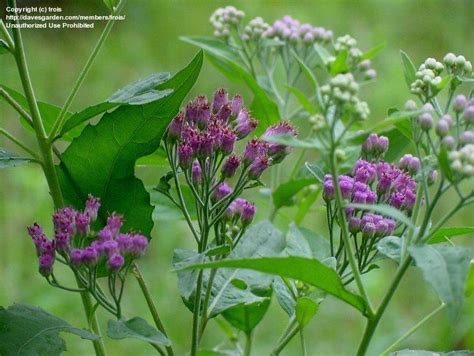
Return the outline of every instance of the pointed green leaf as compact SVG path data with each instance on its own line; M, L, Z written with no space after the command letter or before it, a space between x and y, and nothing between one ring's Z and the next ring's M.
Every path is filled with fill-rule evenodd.
M316 78L314 74L308 66L297 54L293 49L292 53L295 58L300 66L301 69L303 73L306 77L310 83L313 91L316 91L318 87L318 83Z
M448 314L453 320L457 317L464 301L464 296L465 284L469 270L470 258L468 249L461 247L442 244L433 245L410 246L408 250L415 262L417 267L421 269L424 278L432 287L438 295L441 301L447 305Z
M410 88L411 84L415 81L416 77L416 69L413 63L409 57L405 52L401 50L400 53L403 65L404 71L404 75L408 88Z
M0 39L0 55L5 54L10 52L8 44L4 41L5 40Z
M360 59L361 61L369 59L371 59L376 56L379 52L385 48L386 44L387 43L382 43L374 47L363 53Z
M273 202L275 209L279 209L281 207L294 205L293 197L304 188L316 182L313 178L302 178L291 180L280 185L273 191L272 196Z
M429 243L433 243L446 242L445 238L449 238L462 235L470 234L474 234L474 227L442 227L432 235L429 239Z
M466 298L469 297L474 294L474 260L471 260L470 265L469 271L467 279L464 293Z
M258 258L228 259L216 262L212 262L193 265L187 268L236 268L249 269L299 280L318 288L332 295L353 306L363 313L366 313L366 305L363 299L359 296L345 289L336 271L317 260L300 257L289 256L291 257L268 257Z
M301 328L304 328L311 320L317 312L319 308L319 304L315 301L310 298L306 297L302 297L297 300L295 309L296 311L296 319L299 324Z
M136 339L159 346L161 345L166 346L170 346L171 344L170 340L161 332L153 327L145 320L139 317L135 317L128 320L109 320L108 325L107 334L110 338L118 340L130 338Z
M59 335L60 332L68 332L79 336L84 339L93 340L97 340L99 337L84 329L79 329L72 326L65 321L50 314L39 308L23 304L15 304L7 308L0 307L0 354L4 356L44 356L42 355L54 356L59 355L67 349L64 341Z
M451 182L454 180L454 176L453 172L451 168L450 161L448 157L448 153L446 149L447 148L441 147L440 152L439 150L438 158L439 166L443 175Z
M330 74L334 76L340 73L347 72L348 70L347 60L348 56L348 51L346 50L342 50L336 57L334 61L330 64Z
M169 122L178 111L182 102L196 81L202 65L203 56L201 51L186 67L169 80L158 86L158 90L173 89L173 93L156 101L143 105L129 105L121 106L112 112L104 114L97 126L89 125L83 131L80 137L76 138L63 154L61 164L58 169L62 188L66 201L80 209L89 194L100 197L102 205L99 215L103 222L108 212L114 212L125 215L125 228L141 232L149 236L153 225L152 216L153 208L150 202L150 196L141 182L134 174L136 160L157 150L162 136Z
M311 114L315 114L317 111L316 107L307 97L301 90L295 87L289 86L287 86L288 91L294 95L298 102L307 112Z

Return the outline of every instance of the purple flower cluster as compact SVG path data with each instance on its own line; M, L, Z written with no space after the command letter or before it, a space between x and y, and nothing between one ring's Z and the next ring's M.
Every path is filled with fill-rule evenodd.
M227 92L222 88L215 92L212 104L205 96L199 96L188 104L185 110L177 115L168 126L167 141L173 145L177 144L177 153L179 166L184 171L191 171L194 183L201 183L203 174L212 178L213 167L219 158L224 160L221 169L222 177L227 178L233 177L241 165L250 180L256 180L272 164L279 163L289 152L289 147L280 144L270 143L257 139L253 139L248 143L242 156L234 154L234 147L236 142L248 136L257 127L257 122L243 106L242 97L237 95L230 99ZM282 122L267 129L264 136L287 135L296 135L296 130L288 122Z
M118 272L125 263L125 257L137 258L143 255L148 245L148 239L142 235L129 233L121 233L120 230L123 224L123 220L121 216L113 214L108 217L106 226L97 233L91 231L91 225L97 218L100 202L98 198L89 196L84 211L78 211L69 207L61 208L53 214L54 236L51 240L47 238L42 229L37 223L28 228L28 232L34 242L39 260L39 271L44 276L49 276L52 272L56 254L60 254L72 267L77 268L84 266L95 266L102 258L106 260L108 269L112 272ZM94 240L88 246L84 246L84 242ZM87 235L88 239L84 239Z
M243 226L248 226L252 221L256 211L255 205L242 198L238 198L232 202L226 210L225 214L225 218L230 221L231 221L235 224L240 220Z
M338 183L343 199L358 204L387 204L410 214L416 202L416 183L413 177L420 169L419 159L408 154L400 159L399 168L382 160L369 161L364 159L359 159L352 168L351 175L342 175L338 177ZM349 222L349 228L352 233L362 232L364 236L386 236L392 233L395 227L395 222L377 214L367 214L360 210L348 207L344 209ZM380 158L388 146L388 139L382 136L370 135L363 145L362 151L363 155ZM323 184L323 196L328 204L335 199L335 186L331 175L326 175Z
M332 31L327 30L322 27L315 27L310 24L302 24L297 20L287 15L280 19L275 21L263 34L264 37L271 38L276 38L282 40L288 40L291 42L303 42L309 44L316 42L328 42L332 39L333 35Z

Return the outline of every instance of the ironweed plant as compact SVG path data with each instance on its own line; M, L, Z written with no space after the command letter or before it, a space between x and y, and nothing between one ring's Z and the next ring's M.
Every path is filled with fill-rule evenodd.
M33 148L1 127L0 134L26 154L0 148L0 169L29 163L37 164L45 177L54 206L52 235L35 222L27 228L37 255L38 271L51 286L80 294L89 329L79 329L37 307L19 303L0 310L0 354L57 355L66 349L58 331L68 331L92 342L96 355L107 355L96 312L101 307L114 316L108 322L106 335L112 339L137 339L148 343L161 355L175 355L175 347L137 263L156 244L151 241L154 205L168 202L178 211L196 245L196 250L176 249L172 260L182 301L192 314L189 343L190 354L252 354L255 330L267 313L273 294L288 317L288 324L269 353L278 356L295 336L300 335L301 355L314 354L306 344L305 328L332 297L355 309L367 323L359 345L353 348L357 355L368 354L378 326L407 271L417 268L439 297L440 305L385 349L384 355L399 349L401 343L443 309L453 324L461 314L464 298L472 293L474 270L469 248L455 245L453 237L474 232L473 226L447 227L448 219L474 203L474 109L472 64L461 55L449 53L440 61L429 57L417 70L407 53L401 52L405 80L412 97L401 110L391 109L388 117L369 127L370 110L359 89L377 78L371 60L384 45L363 52L350 35L337 37L329 30L285 16L271 24L259 16L244 24L244 13L232 6L217 9L210 17L214 37L183 37L184 41L202 47L211 63L231 81L247 86L254 98L247 108L241 95L232 96L224 89L217 89L210 100L204 94L182 105L197 79L204 59L202 50L178 73L158 73L130 84L111 95L108 99L73 113L69 110L115 22L110 19L62 107L38 101L30 78L20 26L9 29L1 20L0 54L11 55L18 70L23 94L0 84L0 95L18 114L37 141ZM137 159L157 155L170 169L153 188L147 188L135 174ZM398 266L380 303L374 305L366 284L371 271L391 263ZM123 304L129 274L136 279L155 326L138 316L125 317L134 312ZM215 321L229 338L210 350L202 346L208 324ZM311 206L320 206L327 220L325 237L305 227L305 222L315 214ZM282 223L280 211L291 205L297 213L283 233L273 223ZM447 193L456 200L440 218L437 210ZM114 16L122 12L126 0L105 2ZM257 222L257 201L269 203L258 207L269 219ZM286 171L278 168L290 163L294 167ZM8 0L9 6L16 7L16 0ZM272 175L268 186L265 171Z

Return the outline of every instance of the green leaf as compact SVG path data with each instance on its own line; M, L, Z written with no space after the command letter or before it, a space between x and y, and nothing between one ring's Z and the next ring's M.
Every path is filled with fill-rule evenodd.
M116 0L103 0L106 6L107 6L112 12L116 3Z
M309 194L300 201L298 205L298 209L296 213L295 212L295 216L294 220L296 224L300 224L303 220L306 215L309 211L314 202L316 201L319 196L321 192L321 188L319 186L316 190L311 190Z
M184 270L182 269L197 263L201 263L205 261L207 257L203 254L200 254L194 251L182 249L177 249L174 251L172 265L177 270L178 282L178 287L180 294L185 300L189 299L194 292L198 276L198 270Z
M293 197L304 188L310 185L315 183L314 178L303 178L299 179L294 179L281 184L273 191L272 196L274 207L276 210L284 206L290 206L294 205Z
M10 151L4 148L0 147L0 169L19 166L27 163L31 160L25 157L22 157L17 154Z
M361 57L360 58L361 61L369 59L371 59L376 56L379 52L385 48L386 44L387 43L382 43L374 47L363 53Z
M307 97L301 90L295 87L289 86L287 86L288 91L292 93L295 97L300 105L309 113L314 115L317 111L316 107Z
M447 305L448 314L453 321L458 315L464 300L464 292L470 261L469 250L462 247L440 244L434 245L411 246L407 249L415 262L417 267L421 269L424 278L432 287L438 295L441 301Z
M332 57L330 53L329 53L327 49L317 43L316 42L313 46L314 49L320 58L322 62L325 66L329 63L329 59Z
M39 308L23 304L15 304L6 308L0 307L0 354L4 356L28 356L59 355L67 349L64 341L59 335L60 332L68 332L89 340L98 340L97 336L86 330L73 327L65 321L50 314Z
M238 53L233 48L229 46L224 42L214 37L198 36L183 36L178 38L185 42L196 46L201 48L207 52L215 55L215 56L236 62L240 62L240 58Z
M323 183L325 174L324 163L322 162L317 162L313 163L307 162L306 161L305 166L310 173L316 178L319 183Z
M162 345L165 346L170 346L171 344L170 340L162 333L149 324L147 321L139 317L135 317L128 320L109 320L108 325L107 334L110 338L118 340L131 338L140 340L158 346Z
M10 53L9 47L7 43L4 40L0 39L0 55L1 55L5 54Z
M466 298L469 297L474 294L474 261L472 260L471 259L469 271L465 287L465 291L464 294Z
M394 356L474 356L474 352L469 350L461 350L446 352L437 352L422 350L412 350L404 349L406 350L402 350L394 352L389 355Z
M403 65L405 81L406 81L408 88L410 88L411 84L415 81L416 77L416 69L412 61L409 57L408 54L401 50L400 49L400 53Z
M340 73L347 72L348 70L347 60L348 56L348 52L347 50L343 50L337 55L335 59L330 65L330 74L334 76Z
M297 300L295 309L296 311L296 319L299 324L301 328L304 328L311 320L317 312L319 308L319 304L315 301L310 298L306 297L302 297Z
M281 277L275 277L273 281L273 289L277 298L277 300L282 309L287 313L287 315L291 317L295 314L296 302L295 298Z
M410 147L413 143L411 139L407 138L399 128L395 128L387 131L380 133L385 136L389 139L390 144L388 149L384 157L387 162L393 162L400 158ZM408 125L411 124L407 121ZM400 126L397 123L396 126Z
M431 236L429 240L429 243L433 243L446 242L446 238L449 238L462 235L469 234L474 234L474 227L442 227L432 235Z
M158 191L159 187L155 187L154 189L150 191L151 203L155 208L153 215L153 220L158 221L185 220L185 218L181 209L176 206L167 196L165 196ZM196 210L194 196L190 187L184 184L181 188L184 200L188 210L191 219L196 220L197 218L197 212ZM165 183L164 182L160 182L159 186ZM171 192L171 184L169 188Z
M278 143L289 146L300 148L315 148L321 151L324 147L319 139L317 138L298 139L292 135L277 135L275 136L264 136L262 139L269 142L273 142Z
M156 101L167 96L174 91L170 89L161 90L157 89L159 85L169 80L170 78L170 73L166 72L162 73L155 73L143 79L138 80L128 85L114 93L107 101L113 103L135 105L142 105Z
M413 227L411 220L403 213L399 210L391 206L383 204L365 205L367 204L348 204L347 207L351 207L356 209L372 211L392 218L408 226L409 227Z
M438 157L439 166L443 175L451 182L454 180L454 175L451 168L450 162L446 148L442 147L441 148L439 152Z
M316 78L314 74L304 61L300 58L294 50L292 50L292 53L295 58L300 66L301 69L303 73L306 77L310 83L313 91L316 91L318 87L318 83Z
M381 239L377 244L377 250L382 254L398 263L400 262L401 251L402 245L402 238L395 236L386 236Z
M99 212L100 217L104 222L108 211L125 215L125 229L140 231L149 237L153 224L152 216L153 208L150 202L150 196L143 184L134 174L135 161L139 158L150 154L158 149L161 138L173 116L179 111L181 103L195 83L202 65L203 55L200 51L190 64L168 81L160 85L158 89L174 89L173 94L144 105L130 105L122 106L110 113L106 113L96 126L89 125L84 129L80 137L76 138L62 155L62 161L58 170L63 193L67 201L77 208L81 208L89 193L101 198L102 207Z
M435 89L433 92L434 95L438 94L441 91L445 88L447 84L451 81L452 77L451 75L446 75L448 76L443 77L441 81L438 85L436 85Z
M359 296L345 289L336 271L317 260L300 257L289 256L291 257L268 257L256 258L228 259L216 262L212 262L196 264L187 268L236 268L249 269L299 280L318 288L340 299L353 306L364 314L366 313L366 305L363 299Z

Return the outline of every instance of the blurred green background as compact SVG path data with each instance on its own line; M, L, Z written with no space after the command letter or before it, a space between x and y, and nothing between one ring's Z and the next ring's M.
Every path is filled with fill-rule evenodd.
M378 74L377 83L364 87L362 96L370 105L373 120L383 119L389 107L400 106L409 98L399 58L399 49L405 50L417 64L429 56L441 59L448 50L474 61L474 0L372 0L276 1L152 0L129 0L124 12L128 19L117 23L73 105L74 110L100 102L123 85L154 72L178 70L190 60L197 49L178 40L180 35L207 35L212 33L208 18L216 7L232 4L247 12L246 20L262 15L268 23L286 14L306 22L332 29L336 35L350 34L357 39L360 48L368 49L382 42L388 44L373 62ZM25 227L36 220L50 228L51 205L45 181L38 167L24 166L0 171L0 304L6 306L16 302L33 304L65 319L75 326L86 327L79 296L49 287L37 272L36 257ZM100 33L103 23L98 23L95 30L25 30L24 35L32 77L38 98L58 105L62 104ZM150 250L140 263L178 355L184 355L190 347L191 315L181 302L176 285L176 276L171 270L171 259L174 248L193 248L192 239L181 222L156 221ZM364 325L362 318L347 306L329 297L323 304L318 315L305 330L310 355L349 355L354 353ZM436 306L437 300L433 292L422 281L420 273L410 270L388 310L377 333L370 354L377 354ZM442 313L403 343L403 347L443 350L469 348L474 349L474 296L466 301L462 317L453 326ZM256 332L254 355L268 354L286 326L286 316L274 299L270 310ZM246 89L230 84L207 61L192 94L204 93L210 95L215 88L223 86L246 93ZM105 14L107 10L100 0L63 1L23 1L23 3L62 5L66 13ZM374 301L379 301L395 270L393 263L384 262L381 269L373 271L365 278ZM137 315L150 319L135 281L131 277L127 284L125 315L131 317ZM146 355L154 353L148 345L133 341L105 340L111 355ZM17 116L4 102L0 102L0 124L33 145L33 136L22 129ZM18 76L12 58L0 55L0 83L20 89ZM64 334L70 355L92 355L92 344ZM318 201L304 225L324 233L326 228ZM225 342L225 334L213 323L205 335L203 346L211 346ZM136 172L149 185L156 183L164 170L159 167L140 168ZM472 225L472 207L456 217L451 224ZM284 229L294 213L290 207L282 210L277 224ZM293 341L282 355L299 355L299 342ZM259 200L259 219L266 217L264 198ZM472 248L474 235L458 241ZM108 315L100 310L101 322L104 330ZM436 214L440 214L451 202L447 199ZM0 146L14 148L1 137Z

